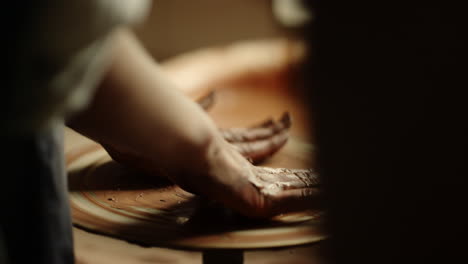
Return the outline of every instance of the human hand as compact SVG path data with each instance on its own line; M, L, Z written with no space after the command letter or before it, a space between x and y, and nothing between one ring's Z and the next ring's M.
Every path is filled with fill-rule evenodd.
M286 111L277 122L270 118L256 125L246 128L240 128L220 129L220 135L226 141L231 144L233 148L249 161L255 165L271 156L281 149L286 143L288 139L288 132L291 125L290 115ZM159 169L154 167L154 160L138 153L117 147L113 145L103 143L102 145L113 159L120 163L148 173L158 175L162 173ZM213 92L208 96L199 101L200 106L205 106L205 111L207 105L213 105ZM210 102L207 104L202 104L201 102Z
M283 213L311 208L312 203L317 201L319 181L317 175L310 169L290 169L259 167L251 164L231 145L220 137L211 147L206 157L207 164L187 173L170 175L170 179L186 190L200 194L219 202L230 208L250 217L269 217Z
M288 139L288 131L291 126L291 119L289 113L285 112L277 122L271 118L270 118L256 125L245 128L238 128L220 129L221 134L224 139L230 143L246 158L254 164L257 164L276 153L278 151L284 146ZM207 111L212 108L216 101L215 91L212 91L196 101L205 111Z
M234 147L237 151L254 164L257 164L276 153L278 151L284 146L288 139L288 131L291 125L291 119L289 113L285 112L279 120L275 121L270 118L259 124L248 128L238 128L222 129L221 132L222 137Z
M226 141L210 118L192 101L177 89L138 41L136 37L127 30L116 32L112 54L112 63L100 84L88 108L68 122L70 126L103 145L115 160L156 175L164 174L175 183L188 190L197 192L249 216L267 216L306 205L308 198L313 197L316 191L307 179L315 177L309 171L298 172L300 176L288 171L271 171L254 166L239 153L239 149L259 157L266 157L283 144L289 122L281 122L283 129L276 130L271 125L267 138L254 136L254 142L262 141L267 143L260 144L246 143L242 137L239 144L244 144L244 148L236 147ZM268 151L258 151L258 145L268 149ZM262 128L254 128L255 131L266 131Z
M260 167L252 165L245 157L253 157L257 161L270 155L284 145L287 139L287 133L291 123L288 114L284 114L280 121L269 120L250 128L225 130L221 132L211 145L207 155L194 158L192 162L184 165L185 169L178 171L156 167L150 158L127 152L119 151L109 146L104 146L112 158L118 162L138 169L153 175L163 175L187 190L218 201L235 210L247 216L256 217L266 217L281 213L308 208L316 197L318 193L318 177L311 170L297 169L284 169Z

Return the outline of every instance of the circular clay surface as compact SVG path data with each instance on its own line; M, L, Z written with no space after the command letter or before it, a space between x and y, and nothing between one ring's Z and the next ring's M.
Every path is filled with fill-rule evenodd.
M325 237L320 228L320 212L309 210L301 212L280 215L268 220L259 220L247 219L217 204L185 191L162 178L146 175L118 164L111 159L102 147L81 137L75 137L66 149L67 168L69 173L70 200L74 225L94 232L115 237L146 246L167 246L198 249L221 248L238 248L242 249L292 246L319 241ZM257 78L247 79L218 84L209 91L215 90L215 105L208 112L220 128L249 126L270 117L278 118L283 111L290 111L292 118L291 136L285 147L260 165L274 167L297 168L309 168L313 165L312 148L306 113L300 101L286 89L281 81ZM197 57L190 61L196 64Z
M129 241L148 246L173 246L193 248L263 248L296 245L318 241L324 238L318 227L319 212L309 211L280 215L268 220L258 220L248 219L218 205L187 192L165 180L152 176L145 175L124 167L113 161L100 146L88 144L76 148L68 152L68 162L71 208L74 224L95 232L117 237ZM282 160L301 158L292 153L293 147L277 155Z

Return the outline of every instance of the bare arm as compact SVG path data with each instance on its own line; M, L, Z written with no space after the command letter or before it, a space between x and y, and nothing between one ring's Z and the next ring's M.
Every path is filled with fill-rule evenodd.
M239 153L239 148L227 142L203 109L194 102L186 97L170 83L157 65L139 44L130 32L123 30L116 37L115 42L114 59L89 108L71 121L70 126L111 149L116 149L142 161L146 168L167 171L171 180L188 190L196 192L218 201L248 216L263 217L307 207L317 193L317 185L316 176L309 170L290 170L255 167ZM264 129L260 128L261 135L243 132L245 139L262 139ZM248 153L266 155L255 148L243 147ZM266 129L274 131L278 129Z
M159 162L168 162L164 166L173 166L183 161L182 157L193 157L193 155L201 155L203 150L212 139L217 130L213 123L198 105L182 95L178 89L173 89L173 85L167 81L159 67L139 44L131 32L127 30L121 30L114 35L113 61L98 89L91 104L88 109L71 120L69 125L78 131L103 144L110 144L115 147L131 152L138 150L139 154L151 156L166 157L165 159L158 159ZM186 155L181 155L175 149L185 149Z

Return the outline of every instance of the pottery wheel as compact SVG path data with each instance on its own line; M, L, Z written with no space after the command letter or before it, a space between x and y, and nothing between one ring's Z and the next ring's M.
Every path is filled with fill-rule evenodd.
M115 237L145 246L167 246L200 249L237 249L282 247L315 242L323 239L324 235L320 230L320 212L310 210L301 212L279 215L271 219L261 221L244 218L219 205L187 192L165 180L156 176L151 177L118 164L111 159L102 147L82 137L76 137L66 150L67 167L69 174L70 200L74 225L90 231ZM284 148L261 166L293 168L311 168L312 146L308 143L305 111L299 102L288 94L280 84L255 80L255 82L237 82L233 85L223 84L222 89L216 89L217 103L210 112L211 116L220 127L246 126L267 117L276 117L286 110L291 113L293 120L290 139Z
M69 175L71 207L74 224L89 230L148 246L172 246L196 248L260 248L295 245L317 241L323 238L318 228L319 213L315 211L306 211L298 213L280 215L270 220L261 221L244 218L218 205L187 192L177 186L156 177L150 177L115 163L99 145L83 144L67 154ZM292 148L279 155L284 159L297 157L287 157Z

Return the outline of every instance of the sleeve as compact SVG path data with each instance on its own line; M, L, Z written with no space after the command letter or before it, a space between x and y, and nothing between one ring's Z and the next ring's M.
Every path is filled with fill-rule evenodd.
M73 0L69 1L57 0L49 0L34 4L34 8L30 8L30 12L22 12L21 15L28 19L21 20L24 25L14 37L11 58L9 62L9 73L5 95L2 105L2 112L7 117L3 119L1 133L11 134L28 133L46 128L55 122L62 120L66 114L79 110L84 107L92 96L94 88L104 73L110 60L110 53L112 42L110 38L112 30L122 25L137 23L145 17L150 8L151 0Z

